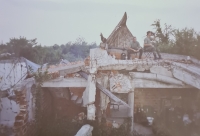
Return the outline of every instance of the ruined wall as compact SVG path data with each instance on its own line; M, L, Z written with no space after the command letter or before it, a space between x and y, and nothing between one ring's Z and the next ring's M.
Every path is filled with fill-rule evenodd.
M26 63L20 60L16 60L18 59L14 60L1 60L0 63L0 91L6 90L12 88L14 85L22 83L25 78L26 78L27 74L27 70Z
M34 83L35 85L35 80L32 78L25 79L27 76L27 65L25 61L21 59L13 59L8 60L1 60L0 63L0 91L5 92L7 92L7 95L1 96L0 97L0 128L1 130L0 135L7 135L5 136L13 135L17 135L22 136L26 135L27 130L29 127L28 123L29 124L34 121L34 114L35 106L33 100L33 96L32 87Z
M19 91L21 90L16 91L16 98L18 105L19 103L20 111L15 118L14 127L14 131L16 135L17 136L22 136L26 135L27 130L28 114L27 108L28 104L26 98L27 92L26 94L26 89L23 90Z
M12 116L16 119L13 120L14 122L13 126L11 126L13 130L13 134L16 136L26 136L27 132L29 125L27 125L34 121L34 114L35 106L33 103L33 88L35 81L34 79L30 78L31 79L24 80L21 85L16 86L13 90L14 90L15 97L12 99L17 103L17 107L20 109L18 110L20 111L16 112L16 116Z
M195 108L193 107L192 107L197 95L198 91L197 89L135 89L135 94L134 101L135 99L134 108L135 108L134 112L136 112L138 107L152 106L154 109L158 114L166 107L173 107L178 106L186 110L189 108Z
M35 136L36 134L37 129L35 117L36 117L36 114L40 114L41 120L41 122L45 124L52 116L52 98L50 92L46 90L45 89L41 91L41 100L40 98L41 104L41 113L37 113L35 107L35 95L29 98L32 98L30 99L26 99L26 96L30 97L29 96L27 93L28 92L27 89L25 89L21 91L15 91L17 103L18 103L20 108L20 112L18 114L15 118L14 129L14 134L17 136ZM35 88L32 87L31 92L35 94ZM32 105L32 108L29 107Z

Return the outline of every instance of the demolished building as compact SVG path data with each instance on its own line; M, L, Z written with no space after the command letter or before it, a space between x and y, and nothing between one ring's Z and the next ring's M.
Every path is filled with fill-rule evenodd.
M137 112L141 110L147 110L144 112L151 114L149 110L154 109L152 113L160 114L163 109L168 106L177 107L181 107L186 109L191 107L196 99L200 88L200 61L192 57L191 56L189 61L187 56L162 53L163 60L154 60L150 58L137 59L138 56L133 56L134 60L121 60L121 54L123 53L128 54L124 48L130 46L130 42L133 36L126 25L127 17L126 12L122 19L108 38L107 38L106 43L108 47L105 49L98 48L90 50L90 56L84 61L86 62L69 63L65 65L53 66L48 70L54 78L43 83L43 88L47 88L52 92L56 93L56 96L65 96L65 92L69 95L69 99L81 107L85 107L88 120L94 120L105 116L108 119L119 123L123 122L123 118L131 117L132 121L132 128L133 130L134 119L134 115L137 115ZM56 91L60 88L64 91ZM66 107L62 107L61 110Z
M29 79L30 68L31 66L33 72L37 71L37 70L40 66L24 58L9 58L11 59L1 60L0 63L0 78L1 76L0 85L0 135L7 136L14 135L18 135L22 136L26 135L26 133L30 128L33 129L30 124L34 121L35 107L35 100L34 96L35 84L35 79L30 77Z
M121 54L123 53L128 54L124 48L130 46L130 42L133 36L126 25L127 17L126 12L123 17L106 41L107 46L106 50L101 48L91 49L89 57L85 61L61 63L57 65L51 65L48 69L48 73L51 78L42 84L43 92L43 96L42 107L45 112L43 116L46 117L50 116L57 119L62 117L79 115L77 114L83 111L86 115L88 120L96 120L103 117L113 123L113 125L117 127L122 124L125 118L130 118L132 124L131 129L134 130L134 122L137 122L137 118L133 116L142 110L151 117L155 114L159 114L167 107L181 107L186 109L191 108L194 102L197 98L200 87L200 61L190 56L190 61L187 60L187 56L162 53L163 60L154 60L150 58L137 59L138 55L134 53L133 60L121 60ZM26 131L27 118L31 118L34 111L34 99L31 95L30 91L24 91L25 83L29 89L34 85L34 81L32 78L27 81L23 78L20 82L19 86L14 88L16 99L21 102L15 104L21 108L16 110L11 125L15 127L15 134L19 134L21 136L25 135ZM26 67L21 74L19 79L22 77L23 73L28 73ZM86 125L85 127L88 131L92 131L90 126ZM82 130L76 134L82 133L82 132L90 134L92 133ZM32 112L28 112L28 110L31 105L33 106ZM3 97L7 97L7 95L1 92ZM28 82L31 80L29 85L25 82ZM29 100L30 104L26 105ZM45 69L40 70L45 72ZM19 69L21 65L19 63ZM26 63L23 64L25 67Z

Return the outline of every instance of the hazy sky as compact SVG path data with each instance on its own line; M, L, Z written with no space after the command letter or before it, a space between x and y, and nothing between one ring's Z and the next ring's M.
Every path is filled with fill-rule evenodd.
M161 24L165 23L170 24L175 28L182 28L186 27L193 28L200 33L200 0L125 0L0 0L0 42L8 42L9 38L23 36L27 37L29 39L37 38L37 41L43 45L64 44L70 41L75 41L79 37L83 37L88 43L93 42L100 43L100 32L107 38L121 19L124 13L127 12L128 18L127 25L132 34L137 37L139 42L142 44L147 30L153 30L152 24L154 20L159 19L161 20Z

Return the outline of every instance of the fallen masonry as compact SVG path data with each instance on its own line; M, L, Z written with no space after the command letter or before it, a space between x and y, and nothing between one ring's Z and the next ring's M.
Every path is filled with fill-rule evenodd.
M122 60L120 57L121 53L127 53L119 48L128 47L130 40L133 36L128 29L126 25L126 13L120 22L108 38L106 43L108 47L105 49L102 48L90 49L90 56L86 59L85 63L79 62L71 64L72 65L54 67L48 72L56 72L57 76L43 84L43 88L51 88L52 92L56 88L69 88L64 90L69 91L70 99L76 104L86 109L87 120L95 120L104 117L109 121L113 122L117 122L117 124L122 124L125 118L131 118L131 131L134 131L134 122L138 123L138 113L144 112L150 121L155 115L154 114L158 115L162 114L162 111L168 107L178 107L187 110L191 110L193 103L196 101L200 87L200 61L191 57L191 61L187 61L187 56L162 53L163 60L154 60L150 58L137 59L138 56L134 56L136 59L126 60ZM80 92L72 90L72 88L82 88ZM126 33L126 38L124 34L124 33Z
M198 109L194 104L199 97L200 81L200 61L190 56L190 61L187 60L187 56L172 54L161 53L163 59L159 60L154 60L150 57L139 59L137 54L132 56L132 59L128 60L120 58L122 53L128 54L124 48L130 46L130 41L133 36L126 25L127 16L126 12L122 19L108 38L106 42L106 48L99 48L91 49L89 56L84 62L69 62L56 65L51 65L48 70L49 80L42 83L42 94L41 105L43 112L41 113L44 120L50 117L54 119L61 119L67 117L73 118L72 122L83 122L84 118L89 121L100 120L104 117L109 127L117 128L128 119L131 123L131 132L145 130L145 134L153 132L149 129L145 128L140 124L152 125L155 117L168 113L177 109L185 111ZM9 82L7 78L9 74L9 70L6 74L1 75L0 81L2 87L0 92L0 96L3 107L0 108L1 124L15 128L13 134L22 136L31 135L28 128L34 128L34 117L36 109L34 92L36 84L34 78L24 79L28 74L28 61L23 61L19 63L14 63L16 69L19 68L21 73L14 78ZM86 124L77 132L76 136L83 135L88 136L92 135L93 126ZM6 66L11 71L13 64L9 62L0 62L2 69ZM168 124L171 118L164 118L165 123ZM184 117L186 122L189 120L185 112ZM43 72L47 69L40 69L39 72ZM36 70L40 67L34 65ZM7 115L8 110L12 113ZM145 113L145 119L142 117ZM25 67L18 67L21 65Z

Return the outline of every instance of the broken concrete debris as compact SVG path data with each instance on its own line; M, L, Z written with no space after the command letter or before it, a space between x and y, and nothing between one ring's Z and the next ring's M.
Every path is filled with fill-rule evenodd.
M77 118L79 121L85 119L93 121L103 117L105 118L108 125L114 128L118 128L127 117L131 124L131 131L135 130L140 131L140 128L145 128L133 122L142 123L147 122L148 125L152 125L156 116L172 112L169 109L174 109L191 110L191 106L197 99L200 87L200 61L183 55L162 54L163 60L154 60L150 58L137 59L136 55L132 60L121 59L121 53L128 53L123 48L130 46L130 41L133 37L126 25L127 16L126 12L122 19L108 38L106 43L107 49L102 47L90 50L90 55L84 62L80 61L76 62L67 62L56 65L51 65L48 70L47 68L40 69L40 72L47 70L51 78L42 84L43 92L43 102L46 106L45 110L50 111L45 114L52 113L55 118L63 117L78 114ZM28 69L26 68L27 62L21 62L19 65L10 61L0 62L0 69L6 69L8 72L0 73L0 102L2 106L0 108L0 123L4 125L13 127L15 135L25 136L27 131L27 123L34 120L34 115L35 107L34 103L35 99L33 95L34 91L33 87L35 83L33 78L26 79ZM93 126L86 124L77 132L76 136L92 136ZM188 113L184 113L181 120L187 125L193 121L189 118ZM148 128L145 133L150 133ZM9 71L13 75L8 75ZM6 114L8 110L11 114ZM114 108L117 104L118 108ZM15 70L19 72L14 73Z
M75 136L92 136L92 133L93 127L87 124L83 126L82 126L80 130L79 130Z
M95 120L96 115L95 117L96 108L94 104L91 104L87 105L87 119L90 120Z

